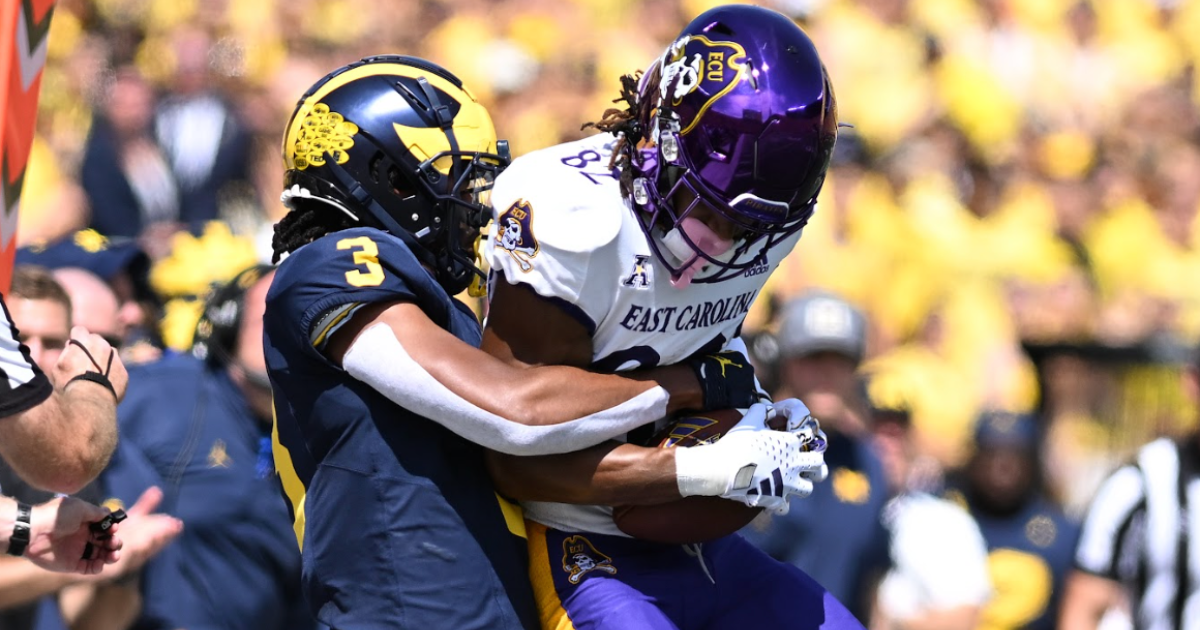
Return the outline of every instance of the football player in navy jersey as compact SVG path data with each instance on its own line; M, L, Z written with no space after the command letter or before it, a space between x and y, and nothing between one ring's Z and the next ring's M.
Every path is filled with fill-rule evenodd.
M283 200L292 210L277 224L273 246L281 262L267 298L264 337L268 373L275 400L275 464L291 506L303 558L303 588L314 615L332 628L536 628L538 620L526 570L521 511L496 494L483 461L484 448L525 456L584 449L685 408L747 407L755 400L752 370L741 355L700 356L683 365L625 378L568 367L514 367L479 350L481 328L472 310L452 296L482 282L475 264L480 231L492 216L486 201L495 177L509 162L507 146L496 138L489 115L455 76L430 62L410 57L384 56L364 59L329 74L302 96L282 141L286 173ZM684 449L646 449L618 460L630 488L667 486L666 501L687 494L745 496L738 472L749 466L763 475L797 479L802 443L796 435L765 430L766 408L759 405L743 421L744 430L713 445Z

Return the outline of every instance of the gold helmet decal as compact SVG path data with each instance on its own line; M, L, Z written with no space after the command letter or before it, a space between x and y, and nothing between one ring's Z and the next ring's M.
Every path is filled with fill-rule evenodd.
M465 87L459 87L435 73L396 63L376 63L356 67L331 78L305 99L296 111L283 142L283 155L286 169L304 170L310 166L321 166L330 158L340 165L347 160L346 150L352 148L359 127L321 102L332 92L354 81L375 75L390 75L424 79L432 86L458 102L459 109L454 118L453 131L458 151L495 153L496 137L492 121L487 111ZM415 127L394 123L394 129L405 146L416 159L423 162L440 153L453 150L446 131L438 127ZM452 163L450 157L443 157L434 164L438 171L448 173Z
M332 111L323 103L316 103L301 121L292 149L291 158L296 169L304 170L309 166L323 166L326 161L326 154L338 164L343 164L350 158L346 152L354 145L353 137L360 129L353 123L345 120L341 114Z

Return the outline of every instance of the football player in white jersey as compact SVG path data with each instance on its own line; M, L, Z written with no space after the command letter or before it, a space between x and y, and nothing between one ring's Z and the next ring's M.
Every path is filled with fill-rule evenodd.
M745 349L738 337L742 320L770 273L796 243L813 210L837 135L836 106L831 84L810 38L788 18L768 9L739 5L714 8L695 19L641 79L623 78L626 111L609 110L596 126L606 133L519 157L496 181L487 255L492 268L492 298L482 348L515 365L566 364L611 371L666 365L728 349ZM647 479L643 473L654 452L631 435L581 452L533 458L492 455L490 469L501 490L522 501L529 524L531 573L544 628L696 629L747 628L862 628L845 607L798 569L772 560L734 534L692 547L633 540L615 526L610 505L664 503L686 494L675 479ZM775 406L794 425L808 415L803 404L793 399ZM819 479L824 466L818 461L811 474ZM689 458L677 455L677 467L685 469Z

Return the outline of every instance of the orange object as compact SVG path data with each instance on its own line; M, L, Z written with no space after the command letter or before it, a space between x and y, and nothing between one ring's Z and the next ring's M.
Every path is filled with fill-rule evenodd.
M55 0L9 0L0 3L0 120L2 127L0 138L0 292L7 292L10 283L16 247L16 235L19 201L34 134L42 72L46 59L49 28Z

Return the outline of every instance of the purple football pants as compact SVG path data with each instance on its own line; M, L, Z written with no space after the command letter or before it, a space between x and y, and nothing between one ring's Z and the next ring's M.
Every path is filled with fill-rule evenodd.
M763 628L777 630L863 630L863 625L823 587L796 567L772 559L736 534L697 546L666 545L601 534L562 532L528 521L531 576L544 630L739 630Z

